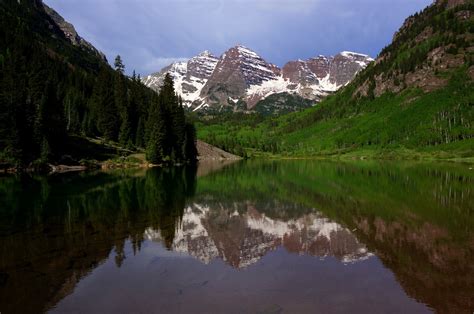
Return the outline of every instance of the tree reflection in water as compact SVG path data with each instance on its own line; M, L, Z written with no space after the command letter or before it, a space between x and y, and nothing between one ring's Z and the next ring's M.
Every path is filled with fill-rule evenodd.
M389 268L408 295L437 311L461 313L472 310L474 290L474 243L473 192L474 174L462 166L438 164L376 163L328 163L309 161L282 162L246 162L200 170L201 177L197 178L195 168L127 170L43 177L26 175L0 178L0 250L0 312L38 313L53 308L74 291L81 280L109 260L122 269L127 260L137 259L144 244L158 242L171 251L194 257L210 269L217 267L213 261L220 260L237 269L250 269L257 266L262 258L282 248L289 254L312 256L322 259L334 259L343 264L364 263L373 256Z

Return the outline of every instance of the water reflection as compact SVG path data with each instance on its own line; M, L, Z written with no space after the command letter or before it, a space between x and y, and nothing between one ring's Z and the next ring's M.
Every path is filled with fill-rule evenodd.
M0 313L36 313L50 310L88 312L156 312L163 308L168 312L313 312L317 309L326 312L422 312L429 311L461 313L472 311L474 306L474 204L474 174L461 165L388 163L359 163L349 164L294 161L288 162L257 162L215 166L204 169L137 170L41 177L0 177ZM121 289L128 287L126 298Z
M43 177L22 176L2 178L0 185L0 196L2 200L0 232L0 312L5 313L39 313L53 306L71 292L80 280L108 258L112 251L115 264L120 268L127 256L124 252L125 241L130 241L133 249L133 256L139 251L144 240L145 229L152 228L159 230L166 246L170 247L174 237L174 230L182 215L186 199L194 194L196 182L195 169L182 169L162 170L154 169L146 172L140 171L123 171L104 173Z
M256 263L269 252L282 246L289 252L303 255L305 254L322 258L332 256L345 263L349 263L364 260L372 255L362 243L346 228L326 218L319 212L315 211L298 218L286 221L270 218L258 210L253 203L236 203L230 208L218 203L204 205L195 203L186 208L170 248L174 251L188 254L207 264L218 257L235 268L244 268ZM162 241L161 233L149 227L145 234L147 238L154 241ZM283 211L288 209L282 204L274 203L273 206Z

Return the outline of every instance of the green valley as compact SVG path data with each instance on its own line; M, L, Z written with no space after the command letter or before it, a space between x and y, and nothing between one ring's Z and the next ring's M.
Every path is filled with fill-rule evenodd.
M471 159L474 155L474 35L474 20L472 16L474 6L471 2L453 7L446 2L439 2L410 17L396 35L392 44L383 49L377 60L359 74L349 85L310 109L277 117L264 117L257 114L237 114L226 117L207 117L198 123L198 138L235 153L253 157L261 156L283 158L320 157L358 158L447 159Z

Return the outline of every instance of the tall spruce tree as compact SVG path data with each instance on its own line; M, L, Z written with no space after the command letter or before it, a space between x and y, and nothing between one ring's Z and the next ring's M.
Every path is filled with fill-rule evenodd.
M125 70L125 65L123 63L120 55L117 55L114 62L114 66L116 71L123 75Z
M172 141L174 158L175 161L180 162L184 161L184 156L185 134L185 116L181 97L179 97L177 105L175 105L171 108L172 112L171 111L172 125L172 130L171 134L174 136Z
M187 132L187 124L181 98L175 94L173 79L168 73L165 77L164 82L157 99L151 110L147 124L146 139L147 137L147 158L150 162L157 163L169 162L174 163L182 163L180 162L195 160L196 153L191 146L195 147L195 132L190 127Z
M118 139L120 144L126 147L131 148L133 147L132 130L130 102L128 96L127 79L124 74L124 65L119 55L115 61L115 66L116 72L114 76L114 99L117 110L118 108L120 119L120 126Z
M164 106L160 101L161 97L155 97L150 108L150 112L147 123L146 137L147 141L146 146L146 157L148 161L155 164L159 164L167 160L165 149L166 145L166 127L164 113Z
M93 107L96 113L97 124L97 129L105 139L114 141L117 140L119 128L120 124L112 88L113 80L111 73L104 67L100 72L94 91L94 96Z
M186 162L194 163L197 159L198 154L196 146L197 139L195 125L189 122L186 122L185 127L185 131L184 152L184 157Z

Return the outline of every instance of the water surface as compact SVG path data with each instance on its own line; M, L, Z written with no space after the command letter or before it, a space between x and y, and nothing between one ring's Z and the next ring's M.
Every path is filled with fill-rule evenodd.
M205 165L201 168L136 170L44 176L0 177L0 313L310 313L425 313L429 312L470 313L474 310L474 173L467 165L362 162L338 163L312 161L278 161L272 162L241 162L228 165Z

